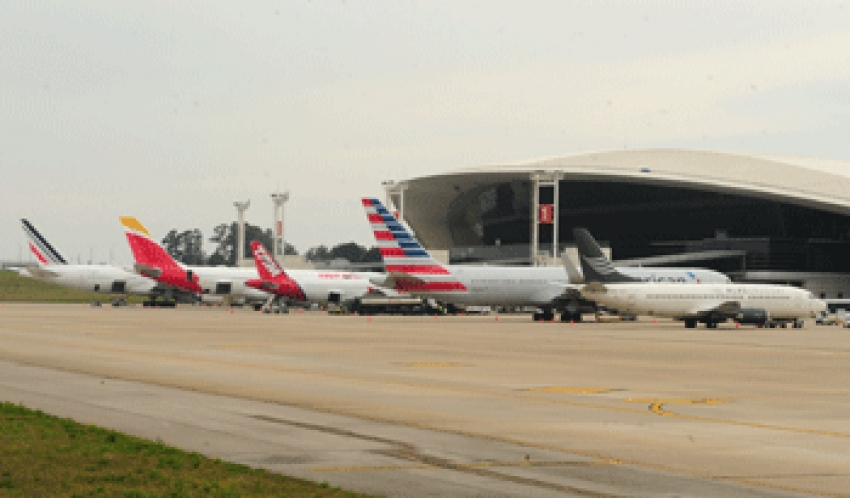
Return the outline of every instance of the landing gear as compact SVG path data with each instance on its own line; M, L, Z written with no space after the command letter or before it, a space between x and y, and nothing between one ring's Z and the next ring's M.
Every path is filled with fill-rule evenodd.
M795 320L793 323L793 328L803 328L804 322L801 320Z
M273 313L277 314L289 312L287 304L285 300L282 296L270 296L266 303L264 305L260 305L260 309L265 313Z
M536 310L533 315L533 321L537 322L538 321L542 321L546 322L553 321L554 317L554 313L550 310Z
M570 322L579 323L582 321L582 317L581 313L575 312L568 312L568 311L561 314L561 319L560 317L561 322Z
M684 319L685 327L691 329L696 328L697 324L697 320L693 319Z
M706 322L706 328L711 329L715 329L718 327L718 323L716 322Z

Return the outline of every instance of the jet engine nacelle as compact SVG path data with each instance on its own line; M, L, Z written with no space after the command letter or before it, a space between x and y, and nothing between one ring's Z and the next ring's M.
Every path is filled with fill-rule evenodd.
M770 315L767 310L759 308L743 308L738 314L736 318L737 322L742 324L763 325L770 321Z

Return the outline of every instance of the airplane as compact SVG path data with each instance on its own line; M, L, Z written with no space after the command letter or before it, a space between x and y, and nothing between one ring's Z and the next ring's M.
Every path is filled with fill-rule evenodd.
M42 281L76 289L117 296L124 296L132 294L153 296L164 295L168 290L145 278L127 269L111 265L88 265L70 264L38 230L27 219L21 219L22 227L28 239L28 247L37 260L38 266L18 269L19 274ZM126 299L118 297L112 303L117 305L126 304Z
M637 314L676 318L683 321L686 328L695 328L698 323L704 323L707 328L717 328L717 324L732 319L739 323L773 327L780 325L784 328L790 322L795 329L803 327L803 319L826 309L826 304L804 289L781 285L724 283L692 284L644 283L618 270L604 254L587 229L575 228L574 233L580 256L580 261L587 284L581 288L581 294L587 298L608 307Z
M269 290L281 283L272 280L264 284L256 268L245 268L190 266L175 261L135 217L119 217L136 262L134 268L138 273L168 286L179 294L199 296L215 295L236 297L252 304L256 310L260 311L269 300ZM300 297L305 297L306 302L341 302L356 296L355 287L364 291L375 282L382 282L386 277L381 273L304 270L289 270L288 275L306 291L303 296L290 287L291 296L284 296L301 303Z
M295 270L285 271L270 255L262 243L252 240L251 245L259 278L245 281L247 286L272 294L263 311L269 312L273 311L286 312L286 301L301 303L326 302L344 303L367 294L385 295L389 292L395 295L394 291L377 289L367 277L384 279L382 274L363 274L344 272L300 271ZM342 278L328 278L334 276L342 276Z
M535 321L551 321L556 310L561 311L561 321L581 321L581 313L595 310L595 304L582 298L578 291L578 273L559 266L537 266L443 265L435 260L400 221L395 218L377 198L363 198L362 202L386 267L387 279L384 286L415 295L426 296L453 306L463 305L534 306L540 309L532 315ZM679 282L728 282L728 277L713 270L681 268L652 268L630 267L622 271L638 279L667 279Z

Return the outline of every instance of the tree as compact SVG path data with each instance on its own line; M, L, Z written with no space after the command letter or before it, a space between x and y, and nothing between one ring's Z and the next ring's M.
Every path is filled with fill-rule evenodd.
M376 246L374 246L368 250L364 256L360 261L363 262L382 262L382 257L379 248Z
M339 244L330 249L323 245L309 249L305 256L307 260L317 262L330 261L336 259L344 259L352 263L365 262L381 262L381 256L378 248L374 247L368 249L353 242Z
M315 248L311 248L306 252L305 257L308 261L328 261L332 259L330 252L323 244Z
M234 266L236 262L237 230L238 225L235 221L229 224L221 224L213 229L214 235L208 240L218 245L208 260L208 264ZM245 227L245 246L244 251L245 257L250 258L252 254L250 246L251 241L260 241L270 252L273 247L273 234L271 229L264 229L246 222ZM289 255L297 255L297 250L290 244L286 243L284 254Z
M176 260L182 263L192 265L203 265L206 261L206 256L203 250L203 233L198 229L186 230L179 233L173 229L166 236L161 242L166 251Z

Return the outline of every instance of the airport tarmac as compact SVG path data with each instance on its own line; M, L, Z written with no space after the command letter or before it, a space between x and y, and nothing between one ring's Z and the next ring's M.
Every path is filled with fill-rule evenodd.
M193 451L355 490L394 496L553 496L557 495L794 496L803 494L850 497L850 329L808 325L803 329L688 329L671 321L600 324L532 323L527 316L442 317L330 316L320 313L265 315L249 311L189 307L167 310L56 305L1 304L0 313L0 399L166 442Z

